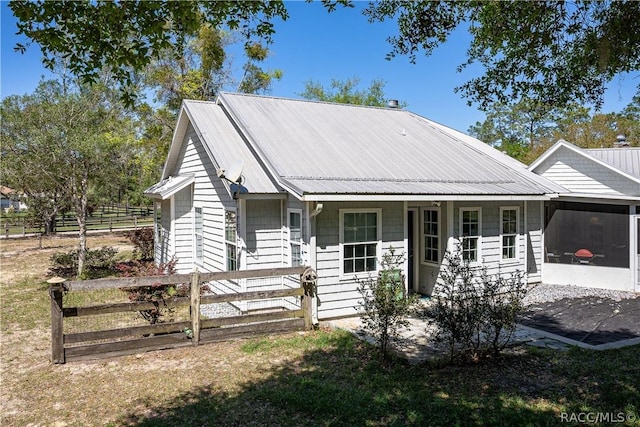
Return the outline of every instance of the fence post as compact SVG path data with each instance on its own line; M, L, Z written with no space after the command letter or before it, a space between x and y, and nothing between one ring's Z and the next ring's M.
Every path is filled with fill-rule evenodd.
M63 291L64 287L63 283L65 279L58 277L53 277L47 281L50 285L51 315L51 337L52 363L57 364L65 364L63 325L63 313L62 309L63 303Z
M317 274L311 267L307 267L303 272L300 277L301 286L304 290L304 294L302 297L302 307L304 314L305 330L310 330L314 327L312 319L312 299L316 293Z
M192 273L190 293L191 299L191 305L190 310L192 325L192 342L195 347L199 344L200 336L200 275L198 269Z

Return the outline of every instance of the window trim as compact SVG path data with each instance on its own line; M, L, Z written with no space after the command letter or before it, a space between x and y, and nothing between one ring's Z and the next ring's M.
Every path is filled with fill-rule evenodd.
M501 206L500 209L499 223L500 231L500 262L512 262L520 259L520 252L519 248L520 238L520 206ZM516 230L515 234L504 234L503 231L504 231L503 226L504 222L503 213L512 210L516 210ZM504 243L503 236L515 236L514 249L514 257L508 258L504 258Z
M478 235L476 236L477 240L476 253L476 259L468 261L471 264L480 264L482 261L482 207L459 207L459 229L460 241L462 244L462 239L464 239L463 232L463 212L478 212ZM461 248L461 257L464 253L464 248Z
M300 247L300 264L298 265L303 265L302 253L303 237L303 224L302 209L287 208L287 237L289 244L288 264L290 267L294 267L293 260L293 245ZM291 238L291 214L297 214L300 219L300 239L297 241L293 241Z
M377 274L380 270L380 265L379 261L381 257L382 243L382 208L359 208L355 209L339 209L339 263L340 279L352 279L359 275L370 273L378 275ZM344 271L344 215L350 213L376 213L376 241L370 241L360 242L357 244L376 244L376 271L369 271L346 273Z
M193 258L196 265L202 266L204 262L204 211L203 206L194 204L193 209ZM197 210L200 210L200 219L202 228L200 232L201 255L198 259L198 236L196 223L197 215Z
M224 246L224 265L225 271L237 271L238 269L238 226L237 209L233 208L223 208L223 237L225 245ZM233 212L235 215L235 222L236 228L235 237L235 241L227 240L227 212ZM229 270L228 246L231 245L235 248L236 257L235 262L235 270Z
M442 211L440 207L424 207L421 209L420 236L421 234L420 251L420 261L422 265L439 266L441 262L442 228L442 217L441 215ZM437 235L435 236L438 240L437 251L437 257L438 261L431 261L425 259L426 255L426 250L425 239L426 235L424 226L425 220L425 211L436 211L438 216L437 227Z

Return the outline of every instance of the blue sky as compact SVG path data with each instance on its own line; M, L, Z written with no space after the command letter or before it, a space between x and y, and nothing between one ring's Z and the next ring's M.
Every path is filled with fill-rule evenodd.
M306 82L312 80L328 87L332 79L344 80L354 77L360 78L361 88L366 88L373 79L382 79L385 83L384 92L388 97L406 102L408 110L466 133L470 125L484 119L484 114L474 106L467 106L466 102L453 89L481 72L478 67L457 74L456 67L464 61L470 35L463 30L459 30L430 57L418 56L417 64L410 64L408 57L397 57L388 62L384 57L391 49L385 38L397 32L396 22L375 23L370 24L360 12L367 2L357 2L354 9L339 8L329 15L318 3L287 2L290 18L285 22L277 22L271 56L263 66L269 69L281 69L284 73L283 79L273 84L271 94L275 96L298 98ZM0 71L1 77L0 94L2 98L14 94L22 95L33 91L42 75L51 76L40 63L41 54L38 45L31 45L25 55L14 52L13 48L18 40L15 36L15 20L5 1L0 5L1 23L1 56ZM603 112L619 111L630 102L640 75L636 74L614 80L606 96ZM242 65L242 58L236 58L236 69Z

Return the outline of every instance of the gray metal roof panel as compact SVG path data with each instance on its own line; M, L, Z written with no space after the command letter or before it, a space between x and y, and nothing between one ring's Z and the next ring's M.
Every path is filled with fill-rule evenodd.
M462 139L456 132L404 110L347 105L238 94L222 93L219 101L231 114L241 130L279 178L291 182L296 181L300 190L305 193L314 192L319 185L330 193L354 191L354 187L346 188L338 182L358 182L357 187L368 193L404 193L395 182L422 182L413 189L425 194L437 193L436 188L455 188L443 184L464 182L484 194L483 186L500 185L508 183L519 184L503 187L503 192L514 191L523 194L543 194L553 191L527 169L501 160L491 151L475 147ZM323 184L312 184L318 180Z
M593 149L585 149L586 152L593 157L604 162L625 173L640 179L640 147L625 147L623 148Z
M223 168L227 167L239 159L243 160L243 192L263 194L279 193L283 192L269 176L224 112L221 106L213 102L193 101L184 101L184 106L187 110L193 124L210 153L217 163L219 167ZM216 170L209 172L215 174Z
M146 196L163 200L165 200L174 194L181 190L195 181L195 177L192 173L187 175L171 176L157 183L146 189L143 193Z

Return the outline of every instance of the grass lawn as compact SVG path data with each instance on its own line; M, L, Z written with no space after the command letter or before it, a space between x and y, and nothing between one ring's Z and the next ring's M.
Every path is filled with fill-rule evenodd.
M345 332L324 330L161 351L110 359L55 365L49 363L49 300L44 276L51 253L74 248L76 239L45 239L41 250L37 240L2 241L0 292L1 334L1 426L53 425L58 426L371 426L576 425L588 420L623 421L615 425L640 425L640 420L634 420L640 408L640 346L600 352L577 349L564 352L523 347L515 348L499 360L466 366L453 366L432 362L412 367L399 359L387 366L379 366L372 348ZM111 245L126 253L132 251L125 237L90 237L90 248Z

